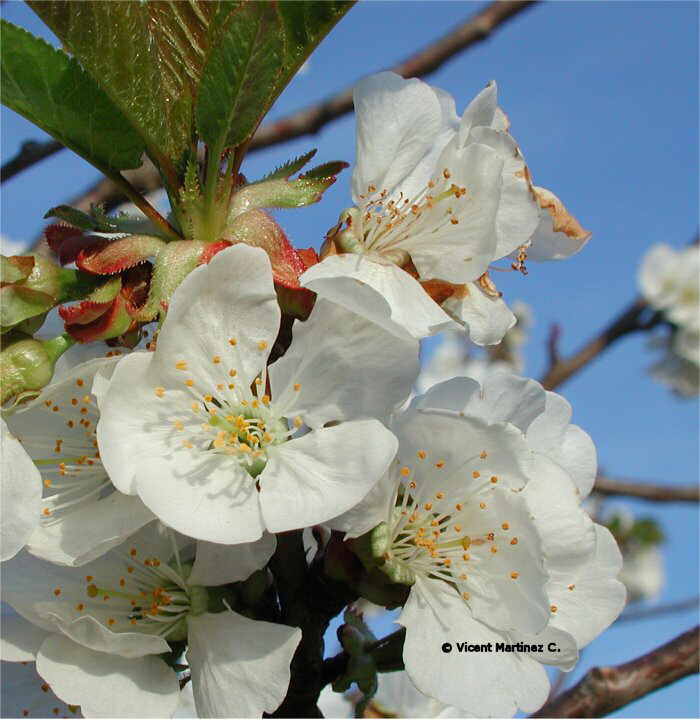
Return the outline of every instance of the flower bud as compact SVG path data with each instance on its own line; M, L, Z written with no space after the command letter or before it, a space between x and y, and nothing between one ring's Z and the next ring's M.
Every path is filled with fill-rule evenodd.
M56 360L75 342L65 334L51 340L42 341L31 338L20 338L7 346L0 353L0 370L1 401L2 405L11 398L26 392L37 392L47 385L51 379Z

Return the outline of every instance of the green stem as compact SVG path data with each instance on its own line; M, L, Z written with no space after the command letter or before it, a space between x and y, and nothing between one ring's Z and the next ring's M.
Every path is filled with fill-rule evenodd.
M140 210L154 223L169 240L182 240L183 238L161 214L119 173L107 168L101 168L103 173L113 181L117 186L131 201Z

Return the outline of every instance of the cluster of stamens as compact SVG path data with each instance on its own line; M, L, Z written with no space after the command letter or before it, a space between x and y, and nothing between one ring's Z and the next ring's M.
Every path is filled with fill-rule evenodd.
M400 246L410 235L423 231L435 232L447 225L458 225L462 203L469 200L468 190L450 181L451 173L446 167L435 180L431 180L414 197L406 197L402 192L389 200L389 192L385 189L380 191L373 185L368 186L366 195L361 195L362 208L348 211L343 215L348 229L339 233L337 241L345 252L375 252L399 264L404 264L408 259L407 253Z
M112 490L112 485L101 463L95 432L99 415L93 399L86 391L85 381L79 377L75 382L75 395L60 401L47 399L39 406L64 425L59 437L33 434L18 437L41 473L44 488L41 513L42 523L47 526L61 519L65 514L84 502L97 500Z
M469 528L470 517L476 511L489 510L489 498L496 489L500 480L499 476L488 471L488 453L484 450L470 462L460 466L458 471L464 474L462 486L458 494L441 490L440 486L443 473L449 472L443 460L430 458L425 450L417 453L417 462L400 467L394 507L388 521L389 535L388 547L383 557L388 562L399 562L414 574L440 579L456 587L465 601L470 599L474 580L483 578L485 572L492 576L492 571L487 563L498 553L516 547L519 542L506 518L498 518L491 530L475 534ZM521 572L514 566L508 569L507 575L512 580L517 580ZM454 477L444 476L446 487L448 479L452 487Z
M176 566L172 567L156 557L139 557L137 549L133 547L125 554L115 553L124 565L124 575L119 578L115 587L113 581L105 583L89 573L84 576L84 595L72 608L77 616L89 615L95 617L114 632L138 631L176 640L185 629L183 619L191 610L191 595L193 588L188 586L183 577L183 567L178 558ZM57 586L53 591L55 599L63 599L63 589Z
M191 397L188 412L171 420L171 426L181 448L199 452L204 451L223 455L235 459L253 476L257 476L266 463L268 447L283 442L296 432L303 422L299 417L292 418L291 424L283 417L278 416L267 392L266 366L250 386L240 381L238 369L232 365L236 361L226 363L221 355L214 355L211 359L215 374L222 380L204 388L198 387L195 381L188 376L188 363L184 360L177 360L173 366L184 375L183 383ZM234 337L227 341L234 352L227 352L227 361L235 353L238 343ZM155 387L154 394L161 399L166 396L167 390L163 387ZM257 346L261 354L267 350L267 344L261 341ZM296 392L300 389L300 385L295 385Z

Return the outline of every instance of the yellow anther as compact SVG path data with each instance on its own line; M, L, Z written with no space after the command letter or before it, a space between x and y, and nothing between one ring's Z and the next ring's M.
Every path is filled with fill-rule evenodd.
M501 528L506 531L509 530L510 527L508 522L504 522L503 524L502 522Z
M468 575L465 573L463 573L459 575L459 579L462 581L466 581L468 579Z
M299 392L301 388L301 384L300 383L296 383L293 385L293 389L295 392Z
M510 542L511 545L517 545L518 543L518 539L517 537L513 537Z
M450 223L454 225L460 224L459 223L459 219L455 217L451 217L450 219Z
M45 479L43 482L44 486L48 488L49 487L52 485L52 481L49 479Z
M112 618L109 618L107 621L108 626L113 626L116 622L116 620Z
M193 402L192 401L191 406L192 411L196 413L200 411L200 406L197 402Z
M475 471L472 472L472 476L475 480L476 479L480 477L480 472L475 470Z
M556 613L558 609L556 605L552 605L551 604L550 609L552 613Z
M219 383L216 385L217 389L217 390L222 391L225 389L226 385L223 383Z
M234 338L230 338L228 341L228 343L232 346L236 346L237 344L237 340Z
M302 426L303 425L303 421L301 417L302 416L298 416L294 417L293 422L294 426L298 428Z
M406 466L405 466L401 468L400 473L403 477L408 477L410 474L410 468Z
M182 360L175 362L175 368L179 370L186 370L187 368L187 362L183 360Z
M444 499L445 496L444 492L440 491L438 491L435 495L435 496L437 500L441 500Z
M218 364L221 362L221 358L219 355L215 355L212 359L212 361L214 364Z
M409 484L409 488L412 489L416 489L417 485L415 481L411 481Z
M445 463L443 460L441 460L437 462L436 461L435 466L436 468L441 469L444 467Z
M573 591L573 590L575 587L575 585L573 584L571 584L567 587L569 591Z
M432 503L428 502L424 504L424 508L426 511L430 511L432 508Z
M82 611L85 609L85 605L82 603L78 603L75 607L76 610L78 611Z
M462 530L462 526L457 524L458 525L454 525L454 530L457 532L461 532Z
M515 571L512 571L510 574L511 579L515 580L516 579L519 577L519 572Z
M156 387L154 390L154 394L159 398L163 397L165 393L165 388L163 387Z
M232 377L236 377L237 375L237 370L235 369L230 369L228 373L229 376Z
M494 484L498 482L498 477L496 476L492 476L491 475L490 482Z
M481 510L486 509L487 505L483 502L480 502L479 506Z
M417 453L417 455L420 460L424 460L426 457L427 456L425 451L421 450L420 449Z
M89 584L86 589L86 592L89 597L93 598L97 596L98 592L97 586L93 584Z
M256 377L254 381L255 385L258 386L262 385L262 380L260 377Z
M497 550L497 546L493 545L490 548L491 553L497 553L498 549Z
M461 503L457 503L455 506L456 511L462 511L463 509L463 504Z
M462 596L464 600L469 600L470 598L470 593L465 591L465 592L462 593Z
M469 561L471 557L470 558L470 554L466 553L465 552L462 556L462 559L465 561Z
M446 168L445 168L442 173L444 178L447 179L448 179L452 176L451 175L450 171Z
M263 351L267 349L268 345L268 343L264 341L260 341L259 343L258 341L258 349L261 351Z
M189 387L193 387L194 386L194 382L192 379L189 379L185 380L185 385Z
M262 396L261 400L263 404L267 406L270 403L271 399L269 395L266 394Z
M184 426L183 422L179 420L175 420L173 423L174 426L177 431L182 431L184 430Z
M235 388L235 384L231 383L227 385L229 390L233 390Z
M486 451L484 450L483 449L479 456L482 459L486 459L488 455Z
M182 442L182 446L188 449L192 449L193 448L193 444L191 442L187 440L183 440Z
M55 596L57 596L58 597L61 593L61 589L59 588L55 588L53 592Z

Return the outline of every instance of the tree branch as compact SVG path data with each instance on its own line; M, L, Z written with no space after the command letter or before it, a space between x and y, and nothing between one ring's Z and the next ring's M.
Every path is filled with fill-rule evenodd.
M700 602L700 596L697 596L674 602L670 602L652 607L646 607L638 609L626 610L618 617L615 623L621 623L641 620L678 613L691 609L697 608Z
M699 670L700 633L697 626L645 655L624 664L612 667L597 667L590 669L578 684L545 705L531 717L598 717L603 716Z
M552 350L552 340L550 335L549 347L550 365L544 376L540 379L540 383L548 390L553 390L562 384L583 367L588 364L620 338L636 331L649 329L660 321L659 313L654 313L651 318L646 317L650 311L649 305L640 297L621 313L606 327L576 352L568 358L561 358L557 352ZM557 333L555 343L559 335Z
M593 491L601 495L610 496L624 496L659 502L689 502L696 503L700 501L700 485L671 486L611 478L602 476L597 476Z

